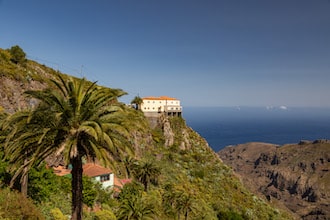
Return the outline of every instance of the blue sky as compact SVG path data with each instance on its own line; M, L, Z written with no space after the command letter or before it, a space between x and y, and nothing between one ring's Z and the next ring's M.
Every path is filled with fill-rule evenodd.
M29 58L74 76L83 77L109 87L122 89L130 93L121 100L129 103L135 95L145 96L158 96L165 95L179 98L184 106L317 106L330 107L330 0L324 0L99 0L28 0L0 0L0 47L5 49L15 45L21 46Z

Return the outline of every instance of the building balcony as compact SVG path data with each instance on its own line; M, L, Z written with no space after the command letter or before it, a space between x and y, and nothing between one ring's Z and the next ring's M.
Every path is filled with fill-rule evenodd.
M182 112L182 107L180 106L174 106L166 105L168 106L164 106L164 111L167 112Z

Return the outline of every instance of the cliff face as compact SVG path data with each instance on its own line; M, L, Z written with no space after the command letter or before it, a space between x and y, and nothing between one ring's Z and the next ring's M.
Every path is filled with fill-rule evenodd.
M312 142L306 141L296 144L285 145L280 147L272 144L260 143L249 143L225 148L218 153L220 157L224 162L232 167L234 171L239 174L243 183L253 191L262 195L271 202L278 203L283 205L303 219L330 219L330 145L330 141L322 140Z
M23 96L23 92L27 90L37 90L45 88L46 85L47 84L32 80L28 83L24 83L20 81L3 76L0 76L0 97L1 101L0 106L1 106L8 112L12 113L19 109L23 109L35 104L32 100L27 99Z
M47 87L49 80L54 78L54 77L57 72L54 70L45 66L30 60L26 60L22 63L16 63L11 61L11 56L9 52L0 48L0 109L3 108L6 112L13 113L19 109L23 109L35 105L35 101L27 99L23 95L24 91L29 90L39 90Z

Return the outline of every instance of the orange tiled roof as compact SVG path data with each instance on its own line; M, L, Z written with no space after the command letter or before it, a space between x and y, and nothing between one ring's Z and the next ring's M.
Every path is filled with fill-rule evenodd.
M101 175L113 173L112 170L109 169L93 163L87 163L83 165L83 174L90 177L100 176Z
M66 168L63 166L56 166L58 167L53 167L53 171L56 175L60 176L64 176L70 174L71 174L71 170Z
M114 179L114 186L116 187L113 189L117 192L118 192L122 189L125 184L132 182L132 179L120 179L115 176Z
M162 96L158 97L148 96L150 97L145 97L141 99L146 100L178 100L178 99L166 96Z

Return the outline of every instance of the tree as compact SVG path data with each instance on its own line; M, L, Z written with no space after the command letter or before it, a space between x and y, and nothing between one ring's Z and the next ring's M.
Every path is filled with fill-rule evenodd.
M157 184L158 178L159 177L161 173L161 169L157 165L155 162L156 161L146 159L135 163L135 165L131 167L133 167L133 175L139 182L143 184L145 193L148 190L150 183Z
M6 137L8 132L2 129L1 129L6 117L7 117L5 113L3 112L1 112L1 105L0 107L0 186L1 188L3 184L8 184L11 178L10 174L7 171L8 161L5 160L5 157L3 143Z
M52 80L52 84L55 88L49 88L39 91L29 91L25 92L28 96L39 100L39 104L31 113L29 120L23 120L22 127L16 126L20 121L15 121L12 133L8 138L6 152L11 160L18 168L16 172L15 177L25 172L25 168L29 168L34 164L38 164L50 155L55 154L59 155L62 154L66 163L72 165L72 219L82 219L82 194L83 186L82 175L83 171L82 167L84 158L91 160L98 160L106 166L110 166L115 161L128 154L133 154L130 141L130 134L129 129L135 121L123 105L117 101L117 98L125 94L122 90L105 88L97 86L96 83L89 83L84 79L64 78L58 74L58 80ZM25 157L27 161L23 162Z
M195 193L193 189L194 187L188 182L184 183L175 184L166 184L164 188L165 190L163 196L163 204L165 213L169 216L175 217L174 216L175 212L177 215L177 219L180 220L181 218L181 214L183 214L185 220L189 218L190 214L194 213L198 206L197 203L195 196L196 197Z
M119 207L117 211L117 215L118 219L125 220L137 220L150 219L154 219L155 211L155 204L149 202L147 198L147 194L143 193L143 187L138 183L134 182L132 183L126 184L123 188L119 196L119 200L120 204Z
M135 105L135 109L137 110L141 108L140 107L143 102L142 98L138 97L140 96L135 96L133 100L132 99L131 104L134 104Z
M126 178L127 179L131 178L131 170L134 169L135 164L136 166L137 160L132 157L128 156L126 156L123 160L122 162L124 166Z
M28 162L28 157L32 157L35 148L37 147L39 138L45 132L42 130L38 130L38 128L34 126L31 120L32 115L32 111L26 110L25 111L21 111L8 116L2 125L2 130L7 130L9 132L6 137L4 145L5 157L9 163L10 171L14 173L10 182L10 187L13 187L16 179L20 176L21 190L22 194L27 197L27 193L28 171L32 166L32 164ZM41 120L39 123L43 123Z
M17 45L13 46L12 46L9 51L11 55L11 61L15 63L16 64L20 63L20 64L24 63L26 59L26 55L24 51Z

